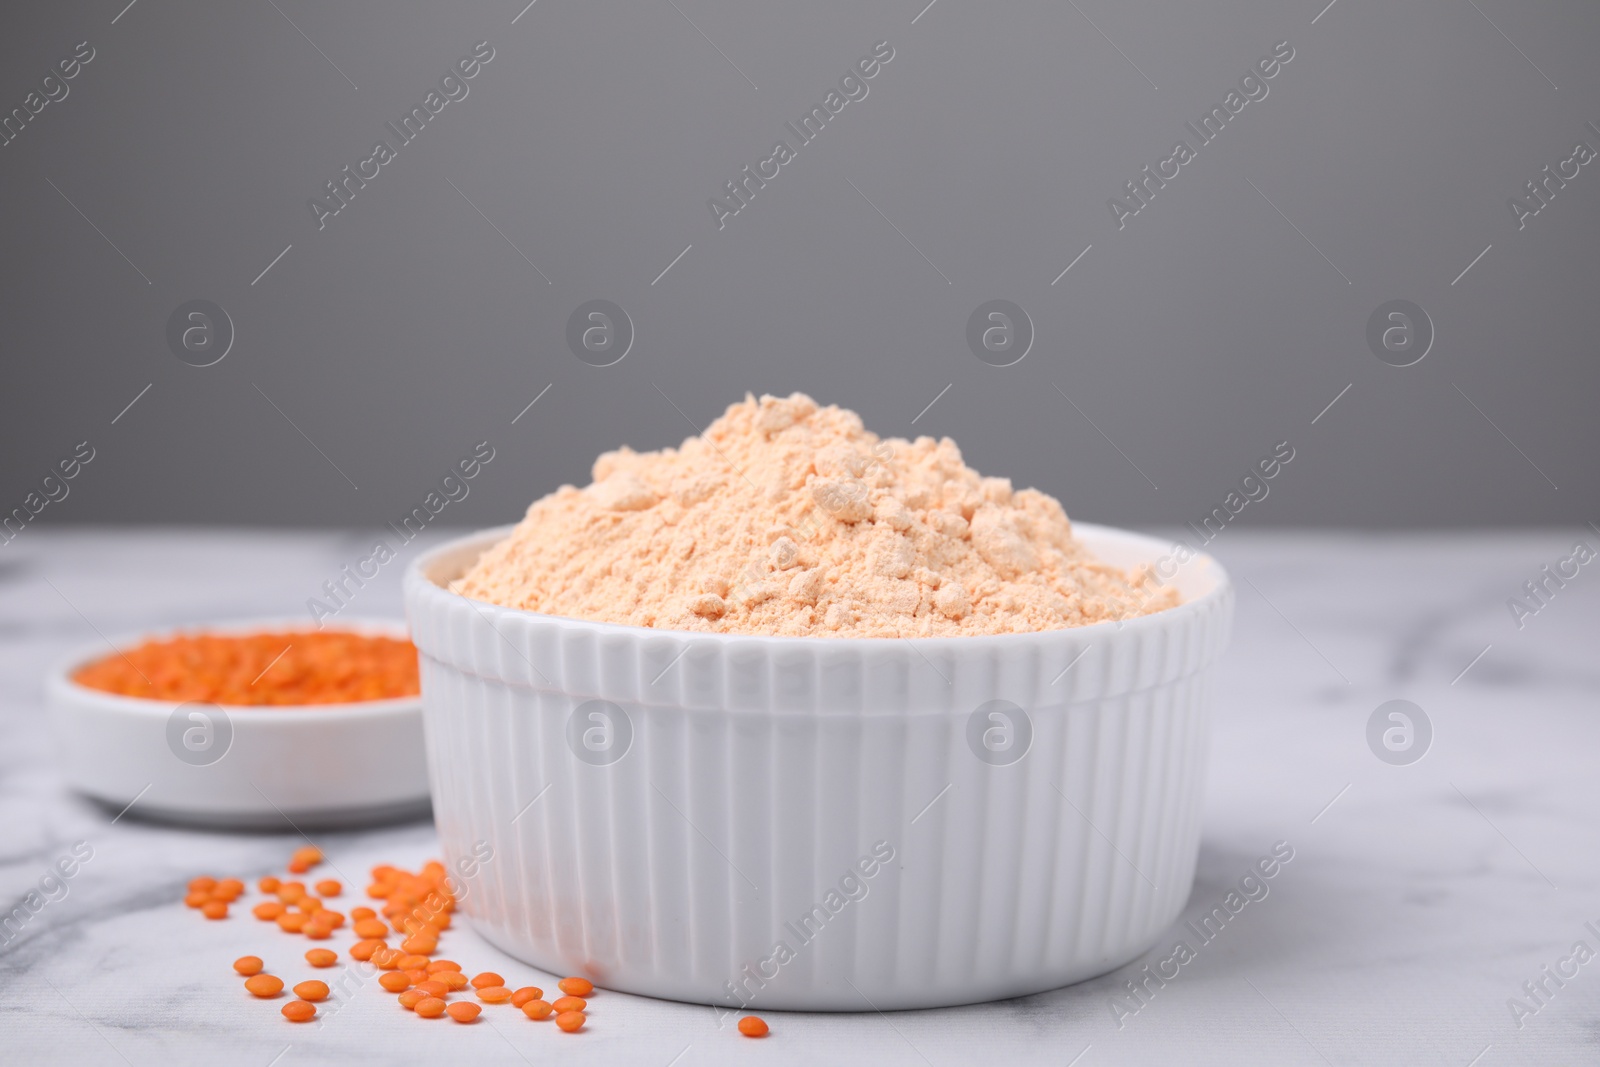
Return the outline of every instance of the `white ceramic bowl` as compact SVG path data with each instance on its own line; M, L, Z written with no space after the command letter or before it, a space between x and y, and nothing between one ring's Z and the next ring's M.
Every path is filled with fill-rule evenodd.
M753 637L653 630L556 618L467 600L443 588L511 527L456 540L413 561L404 580L407 611L419 655L435 814L448 864L492 853L462 906L475 928L506 951L551 973L584 973L608 988L684 1001L757 1009L857 1010L935 1007L1029 994L1102 974L1142 954L1181 911L1195 872L1207 747L1206 674L1227 640L1234 596L1222 568L1201 556L1174 577L1184 604L1134 621L1031 634L916 640ZM1076 523L1075 532L1104 560L1125 566L1157 560L1171 547L1150 537Z
M72 681L76 669L113 653L104 642L79 649L48 675L47 689L62 771L72 787L118 810L133 802L128 815L218 828L301 829L348 826L424 815L429 807L420 697L320 705L226 706L153 700L108 693ZM189 626L128 636L113 642L118 649L187 632L238 633L310 631L316 627L304 619L261 619ZM396 620L340 619L336 629L405 638L407 629Z

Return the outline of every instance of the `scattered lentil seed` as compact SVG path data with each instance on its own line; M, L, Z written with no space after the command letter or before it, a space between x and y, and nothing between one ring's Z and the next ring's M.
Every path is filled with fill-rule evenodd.
M530 1019L541 1020L549 1017L553 1011L552 1005L543 999L534 999L522 1004L522 1010Z
M585 1013L577 1011L570 1011L556 1015L556 1025L565 1032L575 1032L582 1028L586 1020Z
M351 958L364 962L369 960L376 950L386 947L382 940L363 940L355 943L348 951Z
M278 995L284 987L283 981L275 976L263 973L259 973L246 979L244 985L247 991L258 997L269 998Z
M758 1038L766 1036L769 1032L768 1024L758 1016L748 1015L739 1020L737 1026L740 1033L748 1037Z
M389 932L388 928L381 920L373 919L365 919L354 923L353 932L359 937L367 939L380 939L386 937Z
M583 1012L586 1008L586 1001L582 998L571 996L563 996L552 1003L553 1010L559 1014L570 1012Z
M282 1015L291 1022L306 1022L315 1017L317 1010L314 1005L304 1000L296 1000L285 1004L281 1010Z
M589 980L579 977L568 977L559 981L558 986L564 993L577 997L587 997L593 992L594 986Z
M543 992L539 987L528 986L517 989L512 994L510 1001L513 1007L521 1008L527 1003L542 998Z
M289 861L288 868L292 873L305 873L322 861L323 855L320 849L314 846L305 846L296 850Z
M379 984L396 995L403 1006L426 1018L447 1014L464 1023L475 1022L483 1009L470 1001L447 1004L448 993L470 987L468 977L454 960L431 960L440 932L450 926L455 903L443 864L431 860L416 874L385 866L374 868L370 896L385 901L380 913L364 905L350 909L350 926L359 939L347 950L351 959L369 960L382 971ZM282 930L321 940L346 923L346 915L328 906L324 898L342 895L343 886L335 879L322 879L310 893L304 883L265 876L257 880L257 888L276 897L256 904L252 912L263 921L276 921ZM547 1018L557 1013L538 987L523 987L513 992L497 973L486 971L469 980L480 1001L490 1004L510 1001L532 1018ZM229 903L239 898L246 888L241 880L201 877L192 881L186 902L213 917L226 917ZM281 1009L286 1019L299 1022L317 1017L314 1002L330 996L327 983L310 979L295 986L296 1000ZM282 979L263 973L260 957L242 957L236 964L248 991L261 998L277 997L285 989ZM298 849L289 866L296 874L308 870L322 859L319 849ZM317 946L306 951L305 960L314 967L329 967L338 963L338 952ZM563 1028L577 1029L585 1025L582 1012L560 1012L570 1017ZM391 929L407 934L401 948L389 948L386 939ZM574 979L562 988L593 989L584 979ZM571 996L562 999L561 1007L586 1006L581 999Z
M321 1001L329 995L329 988L327 984L319 980L312 979L298 983L293 990L297 996L308 1001Z

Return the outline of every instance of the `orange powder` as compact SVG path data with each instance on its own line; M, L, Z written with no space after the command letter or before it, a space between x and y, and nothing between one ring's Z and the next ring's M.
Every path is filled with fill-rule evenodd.
M885 439L866 430L858 414L798 395L748 397L679 448L639 454L626 448L600 456L588 488L563 487L533 504L512 534L486 552L451 589L467 597L551 615L663 629L827 637L938 637L1040 631L1129 618L1176 605L1176 592L1095 558L1077 538L1059 501L1034 489L1014 490L1008 479L982 476L966 465L954 440Z
M335 631L243 634L195 634L148 642L123 653L113 654L79 669L72 677L83 686L123 695L167 701L200 701L228 705L281 705L332 704L412 696L419 694L417 652L408 640Z

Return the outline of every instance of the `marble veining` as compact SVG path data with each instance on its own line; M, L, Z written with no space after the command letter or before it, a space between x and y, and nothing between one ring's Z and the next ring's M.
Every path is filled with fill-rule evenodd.
M210 924L180 904L185 881L200 872L253 878L277 870L300 838L292 832L233 835L169 828L95 805L64 790L46 724L41 673L72 649L142 629L232 617L294 616L366 539L346 533L31 528L0 552L0 895L7 913L77 841L93 849L66 889L0 944L0 1063L297 1065L438 1062L620 1064L846 1063L957 1065L982 1060L1050 1064L1574 1064L1600 1061L1600 958L1533 1000L1524 989L1584 942L1599 953L1600 871L1600 717L1600 579L1584 571L1519 629L1505 602L1579 534L1563 530L1394 536L1228 531L1211 547L1240 586L1235 640L1214 681L1213 733L1200 868L1185 914L1153 952L1110 976L1018 1001L888 1016L767 1013L774 1034L758 1046L717 1025L711 1010L609 993L594 998L590 1029L574 1037L495 1008L474 1028L410 1019L377 987L358 990L319 1027L296 1027L242 992L228 965L252 951L299 980L305 946L237 911L230 921ZM376 862L419 863L437 850L431 825L413 824L317 836L338 873L358 889ZM1418 763L1392 767L1367 748L1366 721L1381 702L1412 700L1432 719L1432 747ZM1206 941L1197 925L1279 841L1294 852L1255 898ZM549 987L550 977L507 959L458 923L444 944L466 966ZM361 591L352 614L399 616L398 565ZM1166 964L1181 939L1193 958Z

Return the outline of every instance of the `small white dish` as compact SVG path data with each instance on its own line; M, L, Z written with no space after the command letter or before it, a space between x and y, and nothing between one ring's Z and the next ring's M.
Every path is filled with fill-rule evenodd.
M509 953L553 973L581 973L610 989L717 1006L720 1027L740 1008L855 1011L924 1008L1026 995L1106 973L1145 953L1180 914L1195 875L1208 738L1207 677L1228 639L1234 596L1224 569L1202 554L1167 575L1171 544L1133 533L1075 522L1074 531L1100 559L1126 568L1153 562L1184 599L1179 606L1128 621L1033 633L914 640L753 636L665 631L553 617L469 600L447 589L509 526L444 544L410 563L403 586L419 659L436 820L447 864L491 855L461 906L476 930Z
M72 680L77 669L115 653L104 642L83 647L49 673L47 690L62 772L72 787L129 816L225 829L302 829L340 827L424 816L430 810L420 697L316 705L222 706L198 702L179 703L126 696L86 687ZM118 650L181 634L315 631L317 627L303 619L261 619L190 625L125 637L114 642ZM342 620L325 629L406 638L403 622L372 619Z

